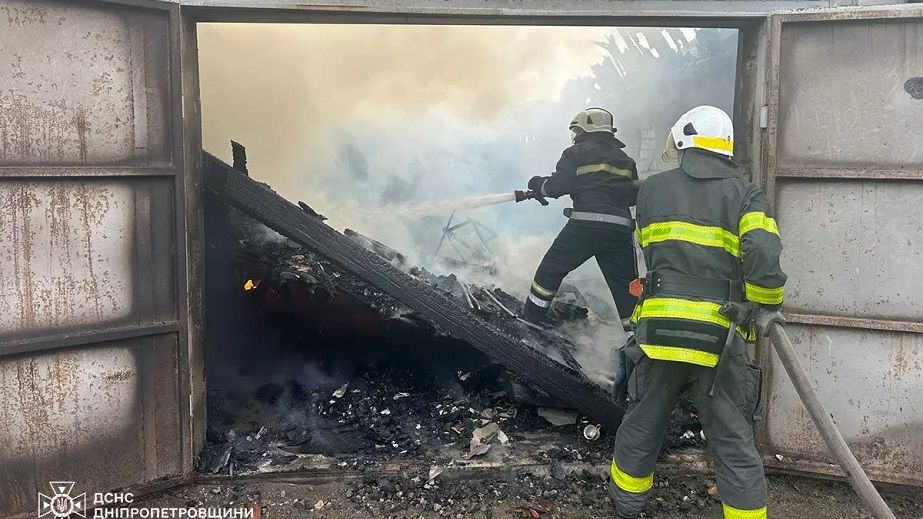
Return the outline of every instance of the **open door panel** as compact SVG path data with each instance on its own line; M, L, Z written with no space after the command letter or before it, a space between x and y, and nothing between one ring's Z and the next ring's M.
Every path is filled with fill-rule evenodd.
M772 15L769 59L768 122L764 143L765 187L775 201L777 218L785 245L783 266L789 275L786 291L787 328L815 387L843 434L873 480L923 486L923 434L923 293L919 289L923 273L923 142L923 8L907 5L885 8L850 8ZM762 354L762 364L767 374L766 415L757 430L768 465L818 474L838 474L777 357Z
M0 517L35 516L37 492L50 493L49 481L74 481L73 494L92 494L122 488L139 492L180 480L190 469L188 390L183 378L187 354L182 132L178 47L179 5L166 2L61 2L42 0L0 0L4 23L0 36L0 61L8 66L0 76L0 201L0 397Z

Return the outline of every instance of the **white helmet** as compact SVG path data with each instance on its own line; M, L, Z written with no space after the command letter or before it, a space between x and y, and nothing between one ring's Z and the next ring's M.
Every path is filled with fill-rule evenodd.
M698 148L731 157L733 153L733 124L731 118L721 109L711 106L699 106L690 110L681 116L671 129L664 155L670 157L670 151L692 148Z
M599 132L615 133L613 114L603 108L593 107L584 110L575 115L569 126L572 131L578 128L588 133Z

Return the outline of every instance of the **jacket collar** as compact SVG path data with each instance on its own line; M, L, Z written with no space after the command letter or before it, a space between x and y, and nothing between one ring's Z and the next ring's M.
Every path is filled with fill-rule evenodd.
M603 142L615 146L620 149L627 147L623 142L614 136L614 134L606 132L591 132L589 133L585 133L576 138L575 144L588 141L594 141Z
M698 149L692 148L684 151L682 157L680 167L685 173L694 178L704 179L727 178L731 178L740 177L739 169L736 163L732 160L711 152Z

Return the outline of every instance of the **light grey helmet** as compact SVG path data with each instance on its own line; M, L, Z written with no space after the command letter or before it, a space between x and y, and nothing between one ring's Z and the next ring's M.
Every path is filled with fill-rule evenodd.
M586 133L603 132L614 133L616 130L614 126L613 115L608 111L604 109L596 107L592 107L584 110L575 115L569 126L570 130L579 129Z

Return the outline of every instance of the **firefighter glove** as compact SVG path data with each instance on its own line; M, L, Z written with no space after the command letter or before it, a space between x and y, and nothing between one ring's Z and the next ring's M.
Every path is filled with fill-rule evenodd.
M528 183L528 189L536 193L541 193L541 188L545 181L549 177L537 176L533 176Z
M771 309L761 306L754 311L753 316L754 327L756 328L760 336L764 337L768 336L769 328L774 322L784 326L785 322L786 322L781 312L777 309Z
M733 322L739 324L748 324L752 318L754 310L754 304L749 302L725 302L720 309L720 313L728 318Z

